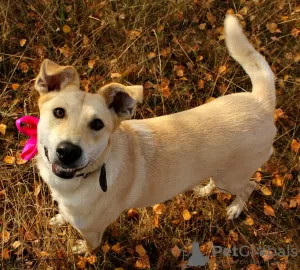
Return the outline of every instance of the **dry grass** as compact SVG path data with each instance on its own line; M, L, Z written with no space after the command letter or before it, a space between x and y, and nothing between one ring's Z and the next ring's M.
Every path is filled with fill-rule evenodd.
M243 214L235 222L227 221L225 208L231 202L219 194L203 199L194 198L191 192L180 195L165 204L166 209L160 217L158 227L154 227L154 214L151 208L137 210L139 214L137 218L131 218L125 213L107 229L103 239L111 246L120 242L121 254L110 251L105 255L100 250L95 265L88 267L98 269L133 268L138 256L134 250L136 245L142 244L148 253L152 269L175 269L189 257L189 245L196 239L201 245L209 242L226 247L230 245L269 245L277 249L292 246L300 252L300 206L289 208L290 199L299 193L300 181L299 174L300 168L299 155L291 151L291 140L300 138L300 110L299 37L294 29L300 29L300 13L295 0L222 1L218 0L157 0L93 1L87 0L23 1L9 0L0 2L0 32L1 37L0 62L0 122L7 125L6 136L0 135L0 192L5 190L6 195L0 195L0 231L11 233L0 239L1 268L7 269L74 269L79 259L70 253L70 248L79 235L69 226L60 229L48 227L49 218L55 214L56 207L52 201L47 186L42 182L33 163L21 165L8 165L2 162L5 156L14 155L21 150L20 141L24 138L17 133L14 125L15 119L25 114L38 115L35 92L32 88L32 81L37 73L41 61L46 57L62 64L74 64L81 75L83 88L92 92L105 83L112 81L111 74L116 73L123 75L115 80L124 83L145 84L145 103L138 109L136 118L146 118L180 111L202 104L210 97L217 97L224 94L251 90L250 82L240 66L230 58L224 44L222 23L227 10L232 9L235 13L239 13L249 37L257 49L265 55L277 77L278 107L285 113L277 121L278 135L275 141L275 152L267 166L262 168L260 186L267 186L273 194L265 197L259 189L253 193ZM267 269L299 269L300 258L275 258L265 263L261 257L246 258L234 257L234 264L230 264L222 257L217 259L217 269L246 268L249 263L261 265ZM275 210L275 217L265 216L263 208L265 202ZM275 174L285 179L281 188L271 183ZM185 208L194 213L190 221L184 221L181 214ZM169 251L176 245L183 251L177 259ZM70 25L71 33L65 33L61 30L65 24ZM245 224L246 215L252 217L254 225ZM212 256L208 269L215 269ZM96 59L94 67L90 69L88 62ZM220 66L226 66L226 72L219 73ZM25 46L20 45L20 39L26 39ZM176 67L183 70L183 75L176 71ZM20 86L14 91L13 83ZM239 235L236 240L232 231Z

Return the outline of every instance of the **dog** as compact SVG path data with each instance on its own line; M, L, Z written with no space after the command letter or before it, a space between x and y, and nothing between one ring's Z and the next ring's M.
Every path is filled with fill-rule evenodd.
M104 86L96 94L80 91L80 80L75 68L71 66L61 66L47 59L43 61L34 86L41 93L38 103L40 111L40 121L38 125L38 150L37 163L41 176L51 189L53 199L58 202L59 214L50 220L50 225L62 225L68 222L80 233L85 240L80 240L74 248L74 253L94 252L100 245L103 232L124 210L149 206L166 201L178 194L193 188L197 196L208 196L215 187L229 192L237 197L228 208L228 218L232 219L238 217L256 184L249 180L254 172L269 158L273 150L272 144L276 133L274 122L275 96L274 74L264 58L254 49L245 36L237 18L228 14L225 20L225 35L226 45L231 55L246 71L252 81L253 91L226 95L218 98L211 102L189 110L169 115L139 120L130 120L134 113L137 104L143 101L143 87L138 85L130 86L114 83ZM211 180L204 188L198 186L205 179Z

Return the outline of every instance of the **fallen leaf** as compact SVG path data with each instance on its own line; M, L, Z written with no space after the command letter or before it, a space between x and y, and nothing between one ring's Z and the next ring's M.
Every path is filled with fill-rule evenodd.
M17 152L16 155L16 164L19 165L25 164L27 161L22 159L21 157L21 153L19 152Z
M289 208L294 208L298 206L300 206L300 192L298 195L293 198L290 199Z
M216 17L210 12L207 13L207 18L210 23L212 24L216 22Z
M294 28L292 28L291 33L291 35L295 38L297 38L300 33L300 29Z
M270 260L274 257L274 252L273 252L270 250L268 250L264 249L259 252L259 253L262 258L263 258L264 262L266 262Z
M34 195L34 196L38 196L38 194L39 194L41 190L41 186L42 186L39 182L36 186L35 184Z
M146 255L146 251L142 245L137 245L135 249L137 253L138 253L140 257L142 257Z
M3 230L1 234L1 238L4 243L7 243L9 241L10 237L10 232L6 231L8 230Z
M116 72L117 73L111 73L110 76L112 79L117 78L119 78L123 76L121 74Z
M88 45L89 43L89 38L85 35L84 34L83 41L84 45Z
M276 174L272 180L272 184L276 185L274 186L282 187L284 182L284 178L281 176L277 174Z
M300 149L300 143L295 139L293 139L291 144L291 148L293 152L298 153L298 152Z
M96 62L96 60L94 59L90 59L88 62L88 67L91 69L93 69Z
M3 161L4 163L9 164L10 164L10 165L15 163L15 157L11 156L6 156Z
M220 74L225 73L225 72L227 68L225 65L223 65L218 68L218 73Z
M62 29L65 34L66 32L66 34L71 32L71 27L69 25L65 24Z
M133 209L129 209L127 213L128 218L138 218L139 216L139 214L136 209L132 208Z
M66 43L63 47L59 48L60 53L65 57L68 58L71 54L71 50Z
M182 69L178 69L177 71L176 69L176 76L179 77L183 77L184 75L184 71Z
M156 58L156 53L155 52L151 52L147 54L147 58L150 59L154 58L155 56Z
M260 189L262 193L266 196L270 196L272 193L268 187L264 186L262 187L260 188L262 189Z
M236 241L234 242L238 241L238 234L232 230L230 230L229 235L233 241Z
M200 79L198 82L198 89L203 89L205 85L205 84L204 80Z
M50 254L48 252L44 251L40 251L38 254L39 257L41 257L45 258L50 256Z
M153 210L156 215L160 215L164 213L162 212L166 209L165 208L164 204L157 204L153 206Z
M80 269L85 269L87 261L85 260L87 259L81 256L78 256L78 260L76 264L76 266Z
M176 258L177 258L181 255L181 251L176 244L171 250L172 255Z
M2 258L5 259L9 259L10 257L10 253L8 249L6 248L5 247L2 251Z
M148 255L144 255L144 256L138 259L135 264L135 267L139 269L149 269L150 267L150 263Z
M19 42L20 46L22 47L26 44L27 40L28 39L20 39Z
M130 40L133 40L137 38L141 35L141 31L137 30L131 30L127 32L127 36L128 36Z
M18 89L20 85L17 83L13 83L11 86L11 87L13 90L17 90Z
M6 196L6 192L4 188L3 190L0 191L0 198L1 198Z
M5 135L7 126L4 124L0 124L0 134Z
M254 220L249 216L247 216L245 221L244 222L245 224L250 226L254 225Z
M107 242L102 246L101 250L102 248L102 252L104 253L105 256L109 251L110 249L110 245L109 247L108 242Z
M119 241L118 243L112 246L111 250L116 253L119 254L121 253L121 249Z
M11 245L14 249L18 248L21 244L21 242L19 241L14 241L16 242L12 243L12 245Z
M97 259L98 258L94 255L92 255L86 258L88 263L92 265L94 265L96 263Z
M201 23L198 28L201 30L205 30L206 26L206 23Z
M247 16L248 11L247 7L243 7L241 10L240 9L238 13L245 16L246 14Z
M269 21L266 25L267 29L271 32L269 33L276 33L277 31L277 24L275 23L269 23Z
M23 73L27 73L29 71L29 67L27 63L25 62L21 62L18 67L19 67L19 68Z
M188 212L190 211L186 209L184 210L183 211L182 215L184 219L185 220L187 221L190 220L192 216L190 212Z
M275 217L275 213L273 208L270 206L266 204L264 204L264 211L265 215L270 216L271 216Z

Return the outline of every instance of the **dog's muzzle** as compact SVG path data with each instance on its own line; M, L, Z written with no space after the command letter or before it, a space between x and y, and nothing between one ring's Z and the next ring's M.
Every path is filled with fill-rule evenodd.
M86 166L79 168L69 168L59 165L55 163L53 163L52 166L52 172L57 176L64 179L71 179L75 177L77 172L83 170L88 164ZM45 156L46 156L49 162L50 163L51 163L49 157L48 150L45 146L44 148Z

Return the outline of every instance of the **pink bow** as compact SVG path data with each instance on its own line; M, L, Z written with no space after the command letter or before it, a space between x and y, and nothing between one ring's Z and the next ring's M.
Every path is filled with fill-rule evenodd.
M24 160L29 160L33 158L37 152L37 125L40 119L32 116L24 116L16 120L16 125L19 132L30 137L26 143L23 150L21 154L21 158Z

